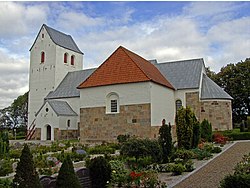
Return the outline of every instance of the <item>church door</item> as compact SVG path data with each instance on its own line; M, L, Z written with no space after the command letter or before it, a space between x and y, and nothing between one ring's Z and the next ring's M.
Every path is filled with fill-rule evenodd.
M51 126L49 125L47 125L47 138L45 139L50 140L51 140Z

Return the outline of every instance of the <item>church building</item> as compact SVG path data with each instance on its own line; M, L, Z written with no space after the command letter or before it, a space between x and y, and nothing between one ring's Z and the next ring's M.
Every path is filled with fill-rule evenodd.
M175 129L175 116L178 109L182 106L192 108L198 120L208 119L211 123L214 130L227 130L232 129L232 113L231 102L232 98L206 75L203 58L159 63L155 60L147 60L135 53L121 46L119 47L97 68L83 70L83 54L71 36L56 30L43 24L30 50L29 95L28 120L28 132L27 139L52 140L59 140L71 138L80 138L82 143L97 142L115 142L119 134L126 134L150 138L157 138L162 119L166 119Z

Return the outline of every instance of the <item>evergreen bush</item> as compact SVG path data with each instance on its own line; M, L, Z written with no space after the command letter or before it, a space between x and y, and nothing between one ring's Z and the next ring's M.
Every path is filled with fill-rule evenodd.
M103 157L101 156L90 160L90 161L87 167L88 167L90 171L90 175L92 182L92 187L95 188L103 188L107 186L107 182L110 181L111 177L111 166L107 160Z
M9 143L8 132L2 132L0 135L0 156L6 156L9 152Z
M162 149L163 157L163 162L169 162L169 158L171 157L173 149L172 137L171 132L171 125L169 124L170 125L165 124L165 123L164 119L161 127L159 130L159 140L158 140L160 145Z
M198 145L200 141L201 136L200 129L200 124L196 118L195 116L192 117L193 121L193 137L192 144L192 148L196 148Z
M192 148L193 138L193 120L194 114L190 108L189 107L185 108L181 107L178 111L176 117L176 127L178 146L179 148L190 149Z
M59 188L80 188L81 186L78 178L75 173L74 169L73 164L69 155L67 155L63 162L63 163L59 171L59 172L56 183L56 187Z
M211 142L212 140L212 126L210 122L206 119L204 119L201 124L201 138L205 140L206 141Z
M18 188L38 188L42 187L39 180L38 174L34 165L33 157L27 144L24 144L24 149L23 147L22 153L20 157L20 160L17 165L16 172L13 182L13 187Z

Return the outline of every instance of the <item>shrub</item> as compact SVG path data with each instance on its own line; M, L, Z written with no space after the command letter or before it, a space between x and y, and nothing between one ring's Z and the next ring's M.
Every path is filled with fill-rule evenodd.
M178 146L179 148L190 149L192 148L192 146L193 140L192 142L193 136L193 124L194 120L192 119L196 116L194 114L188 106L185 110L185 108L181 107L178 111L176 117L176 130L177 134Z
M6 156L7 153L8 155L9 149L9 142L8 133L6 132L2 132L0 135L0 156Z
M114 154L115 152L115 148L110 147L106 145L97 145L97 146L90 148L87 149L87 153L90 154Z
M212 126L207 119L204 119L201 123L201 138L205 140L206 141L211 142L212 140Z
M1 161L0 159L0 176L5 176L13 172L12 165L11 161L10 160L6 160L2 159Z
M194 158L194 152L190 150L180 149L179 149L175 152L174 157L175 158L179 158L184 160L185 162L192 158Z
M37 188L41 187L41 186L38 175L35 168L33 160L33 157L27 144L24 144L24 149L23 147L22 153L20 157L20 160L17 165L16 172L13 182L13 187L24 187Z
M227 140L228 142L228 137L226 137L219 133L214 133L213 136L213 142L215 142L217 144L221 144L222 145L226 144Z
M192 150L194 153L194 157L199 160L208 159L213 155L208 151L204 150L202 150L197 148Z
M74 169L73 164L69 156L67 156L63 162L63 163L59 171L59 172L56 183L56 187L65 188L71 187L72 188L80 188L81 186L77 176L76 175Z
M189 160L185 163L184 167L185 166L187 172L191 172L192 171L195 169L194 164L195 163L191 160Z
M132 138L134 139L130 139L122 145L121 150L121 155L127 156L130 157L135 157L136 161L137 161L138 158L143 157L151 156L153 161L156 162L161 161L162 153L161 147L160 147L159 143L155 140L144 139L140 139Z
M118 135L117 137L118 143L122 144L123 143L127 141L130 137L130 135L126 134L124 135Z
M4 179L0 178L0 187L3 188L11 188L12 186L12 181L9 179Z
M194 121L196 119L196 120L193 125L193 137L192 148L196 148L198 145L200 141L201 136L200 129L200 125L196 118L194 117Z
M220 187L223 188L245 188L250 187L250 174L240 174L236 175L227 175L220 183Z
M119 160L112 160L108 162L111 166L112 173L111 174L111 181L110 186L111 184L113 188L114 187L117 185L119 187L120 187L126 183L127 182L127 178L128 172L123 162Z
M16 150L12 149L9 151L9 157L11 158L15 158L16 159L20 158L22 151L21 150L17 150L16 148Z
M181 175L186 169L184 168L186 167L181 164L174 164L173 163L172 168L173 175Z
M161 147L163 155L163 162L167 162L169 161L169 157L171 156L173 148L172 138L171 131L171 125L169 124L170 125L165 124L165 122L163 119L163 124L159 130L159 143Z
M214 153L219 153L223 150L219 147L217 145L215 148L214 146L211 152Z
M108 162L104 157L100 156L101 157L97 157L91 160L90 161L87 167L88 167L90 171L90 175L92 182L92 187L95 188L105 187L107 183L107 181L110 181L111 177L111 166Z

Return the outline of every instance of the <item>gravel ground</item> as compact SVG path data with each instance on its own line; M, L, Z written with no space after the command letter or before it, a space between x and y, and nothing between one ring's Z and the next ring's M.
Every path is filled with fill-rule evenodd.
M215 158L207 163L206 165L198 170L182 181L173 186L175 188L214 188L219 187L220 183L220 182L224 177L224 176L228 174L233 173L233 170L237 163L241 161L243 156L244 155L248 154L250 151L250 141L243 141L241 142L237 142L220 155L219 155ZM172 187L171 184L170 187Z

